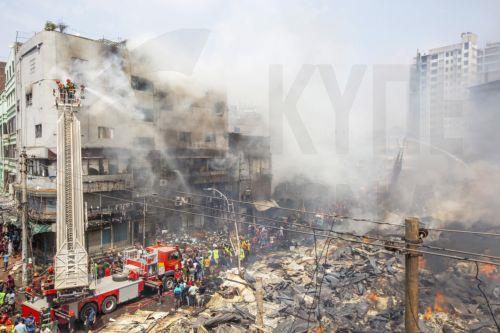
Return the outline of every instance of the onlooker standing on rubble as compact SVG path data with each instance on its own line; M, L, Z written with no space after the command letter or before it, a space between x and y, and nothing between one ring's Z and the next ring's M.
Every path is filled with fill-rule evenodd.
M209 257L210 256L206 256L203 261L204 272L203 273L204 277L210 274L210 271L211 261Z
M188 306L193 306L195 305L196 295L198 292L198 288L194 283L193 285L189 287L187 294L187 300Z
M174 272L174 279L176 283L176 284L180 283L180 281L182 278L182 271L180 269L176 269Z
M162 303L162 297L164 289L163 284L162 282L158 287L158 292L157 290L158 298L158 305L161 305Z
M215 262L215 265L218 265L219 263L219 250L216 244L214 244L214 248L212 252L212 256Z
M13 243L13 242L14 241L10 240L8 242L8 254L11 255L12 255L14 250Z
M14 314L15 310L15 293L13 288L12 288L8 291L5 301L7 305L8 303L8 312L10 315Z
M183 280L180 284L181 288L182 288L181 299L181 306L182 304L186 298L187 292L188 287L187 286L185 282Z
M7 289L14 289L15 287L15 282L13 277L9 274L7 277L6 283L5 284Z
M178 283L174 289L175 305L176 310L178 308L182 305L182 300L183 288L181 283Z
M8 270L9 260L9 255L10 254L6 253L3 255L4 271L7 271Z

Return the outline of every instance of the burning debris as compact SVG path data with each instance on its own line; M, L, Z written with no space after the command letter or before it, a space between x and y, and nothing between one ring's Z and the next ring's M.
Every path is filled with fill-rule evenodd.
M208 302L203 306L198 305L179 309L174 314L163 319L149 331L166 333L187 332L275 332L280 333L297 332L404 332L404 259L402 255L383 249L376 249L368 244L352 244L341 241L318 241L316 246L304 240L300 245L292 246L286 250L276 250L259 254L252 263L248 264L242 278L238 275L236 269L230 269L220 274L222 281L218 289L213 291ZM436 274L424 266L426 261L424 257L420 261L421 306L415 318L421 332L496 332L488 310L474 283L475 274L473 264L460 262L446 271ZM481 265L480 275L492 282L486 290L493 305L500 301L500 290L494 272L489 266ZM263 299L260 312L257 298L261 278ZM257 325L260 314L263 319L263 328Z

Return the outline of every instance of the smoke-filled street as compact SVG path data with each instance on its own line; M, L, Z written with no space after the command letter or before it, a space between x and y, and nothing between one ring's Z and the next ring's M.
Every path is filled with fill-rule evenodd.
M71 1L0 1L0 332L30 333L34 332L287 333L407 332L411 333L500 332L500 134L500 48L499 3L487 0L481 2L327 1L252 2L204 1Z

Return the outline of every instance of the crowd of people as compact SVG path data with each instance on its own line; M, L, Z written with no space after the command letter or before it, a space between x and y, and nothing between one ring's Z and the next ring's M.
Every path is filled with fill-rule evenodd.
M220 276L220 271L238 266L238 261L243 264L254 254L263 251L269 250L280 245L285 238L286 232L282 226L278 228L271 228L254 224L250 224L244 235L240 235L238 245L235 240L203 247L186 244L182 253L181 268L174 272L173 280L165 275L162 280L162 284L158 291L158 301L161 305L165 293L172 293L175 300L175 307L178 308L185 305L190 306L202 306L204 302L208 282Z
M3 270L7 272L10 262L11 264L11 257L19 251L20 243L20 235L19 230L13 226L9 224L10 225L2 225L0 229L0 252L2 256Z
M286 238L286 230L282 227L270 227L254 224L250 224L247 229L243 229L238 240L228 238L226 234L218 238L217 243L191 244L186 244L181 252L181 266L171 274L158 277L161 282L157 291L159 304L163 303L166 297L173 297L175 309L185 306L203 306L207 298L208 291L213 289L212 282L220 276L221 271L238 266L238 262L243 264L251 258L253 254L268 250L280 245L281 241ZM22 317L16 309L16 291L14 278L9 274L4 282L0 282L0 333L5 332L27 333L36 332L48 333L61 331L61 323L55 321L54 325L37 327L33 316ZM120 262L120 256L113 256L96 260L91 262L91 270L93 275L99 279L120 271L123 263ZM0 241L0 250L4 257L5 271L9 264L8 258L19 249L19 232L15 229L8 229L3 231ZM27 300L42 294L42 289L53 282L50 277L55 273L51 266L46 272L33 274L30 287L25 290L24 294ZM91 330L98 314L90 313L83 326L86 331ZM64 323L63 330L72 332L75 325L75 320Z

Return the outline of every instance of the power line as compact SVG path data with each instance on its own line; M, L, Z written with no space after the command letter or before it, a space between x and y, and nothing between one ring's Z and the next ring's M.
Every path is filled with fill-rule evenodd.
M332 237L324 234L316 235L326 239L332 239L337 238L349 242L362 244L369 246L384 248L389 248L401 251L402 252L406 252L439 256L458 260L488 264L496 266L500 266L500 263L471 258L432 252L421 250L411 249L411 250L404 247L400 247L392 245L384 244L368 243L353 239L348 239L341 236ZM208 217L218 219L234 222L232 219L193 212L148 204L148 206L166 210L198 216ZM262 224L239 221L238 223L249 225L257 225L273 229L280 230L280 229L307 235L315 235L310 232L303 231L280 227L276 227ZM128 202L143 205L144 203L127 199L107 195L92 193L92 194ZM356 237L362 237L361 235ZM380 241L386 241L381 239Z
M291 222L287 225L294 225L300 227L306 228L317 231L328 232L344 235L356 237L363 237L367 239L378 240L382 239L367 235L357 235L352 233L346 232L335 231L322 228L319 228L308 225L305 225L298 223ZM228 213L228 211L223 209L214 208L209 206L198 204L191 203L187 203L187 205L204 208L219 212ZM284 224L283 220L273 218L265 217L259 217L259 219L279 223ZM152 195L150 196L154 198L158 197L171 202L176 202L176 200L168 198L163 196ZM241 216L253 218L254 216L250 214L241 213L233 212L233 214ZM400 241L389 240L392 242L403 244L406 243ZM126 190L130 192L141 193L139 192L130 190ZM215 197L211 197L219 199L221 198Z
M475 253L459 250L420 244L421 247L449 252L451 252L481 257L485 257L499 260L500 257L493 256L479 253ZM393 243L389 246L394 249L395 247L391 245L395 243L403 246L406 242L383 239L367 235L358 235L348 232L330 231L330 233L368 239ZM288 224L317 231L326 232L330 230L300 224L292 222ZM201 207L226 213L227 211L199 204L189 203L188 205ZM220 197L177 191L173 191L180 193L197 195L203 197L220 200ZM265 217L259 217L259 219L281 223L285 222L276 219ZM158 197L168 201L174 202L177 200L157 195L147 195L151 197ZM106 195L94 193L86 193L93 195L100 195L111 198L122 200L128 200L122 198ZM253 215L242 213L235 213L233 214L248 217L253 217ZM143 194L142 192L125 189L127 192ZM163 209L168 209L170 208L155 206L148 204L151 207ZM215 218L221 218L216 216L203 215L205 216ZM129 201L136 203L143 205L141 202ZM454 259L460 260L458 257L454 256ZM238 223L243 223L245 222L238 221ZM457 231L460 232L467 232L465 231ZM299 232L298 230L293 232Z
M283 207L277 207L273 205L267 205L263 203L256 204L255 202L251 202L232 199L227 199L233 202L244 204L255 205L266 207L273 208L305 214L322 215L334 218L346 219L355 221L360 222L365 222L383 225L388 225L400 227L404 227L403 224L392 223L383 221L374 220L366 218L359 218L347 216L336 214L332 214L317 212L308 211ZM486 232L463 230L456 229L440 228L426 227L425 229L433 231L450 232L455 233L472 234L488 236L500 237L500 233ZM191 196L195 196L216 199L220 199L220 198L213 196L196 193L175 190L169 187L173 192L184 194ZM135 193L141 193L141 192L125 189L123 190ZM47 165L40 163L41 164L47 166Z
M476 256L485 257L493 259L500 260L500 257L496 256L489 255L485 254L481 254L464 251L452 249L441 247L423 244L420 244L421 247L437 250L439 250L449 252L453 252L463 254Z
M268 205L264 203L258 203L238 200L232 199L228 199L233 202L243 204L255 205L264 207L273 208L289 211L297 213L313 215L318 215L318 214L334 218L339 218L352 220L362 222L366 222L378 224L389 225L401 227L405 227L403 224L399 224L382 221L379 221L366 218L357 218L348 216L344 216L337 214L332 214L302 210L290 208L282 207L277 207L273 205ZM175 192L185 194L191 196L197 196L211 198L217 198L212 196L208 195L201 194L176 190L171 190Z
M473 231L463 230L452 229L442 228L434 228L430 227L432 228L425 228L428 230L434 231L451 232L456 233L473 234L489 236L500 237L500 233L486 232Z
M365 222L384 225L388 225L400 227L404 227L404 225L402 224L393 223L365 218L358 218L349 216L345 216L338 214L332 214L302 210L283 207L277 207L273 205L268 205L264 203L259 203L229 199L234 202L239 203L259 206L273 208L305 214L318 215L322 215L334 218L346 219L355 221L360 222ZM500 233L473 231L454 229L438 228L434 228L426 228L427 230L460 233L473 234L489 236L500 237ZM191 196L197 196L211 198L217 198L212 196L208 195L201 194L176 190L171 190L175 192L185 194Z
M500 257L478 253L476 253L459 250L420 244L421 247L449 252L465 254L474 256L485 257L500 260ZM378 240L382 240L379 238L367 235L357 235L352 233L346 232L342 232L324 229L311 226L304 225L297 223L290 222L289 225L293 225L306 228L313 230L320 231L327 231L332 232L338 234L356 237L362 237L367 239ZM191 203L188 203L188 205L206 208L211 210L223 212L227 213L227 210L219 209L204 205ZM259 217L259 219L264 220L275 222L282 224L284 224L283 221L278 219L265 217ZM167 197L156 195L150 196L156 198L161 198L167 201L176 202L175 198L174 200ZM243 216L248 217L253 217L253 215L242 213L238 213L234 212L235 215ZM393 243L406 244L404 241L389 240ZM141 193L137 191L125 190L134 193ZM220 198L210 196L210 198ZM383 239L384 241L388 241L387 240Z

